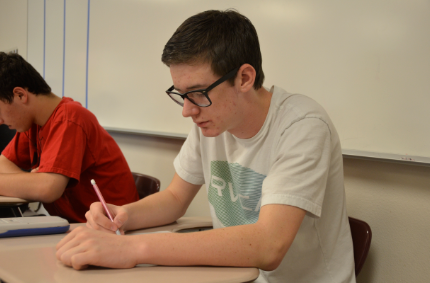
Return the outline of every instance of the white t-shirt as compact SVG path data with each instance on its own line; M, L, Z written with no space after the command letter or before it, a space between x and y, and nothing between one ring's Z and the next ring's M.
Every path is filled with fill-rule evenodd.
M255 223L258 219L261 206L273 204L284 204L298 207L306 211L306 215L292 244L279 267L273 271L260 271L260 275L256 282L313 282L325 282L329 283L342 282L355 282L355 277L352 240L346 211L341 148L338 135L329 117L322 107L306 96L288 93L277 87L273 87L269 111L264 124L258 133L250 139L240 139L227 132L215 137L204 137L197 125L193 128L174 162L175 170L182 179L192 184L206 184L214 228Z

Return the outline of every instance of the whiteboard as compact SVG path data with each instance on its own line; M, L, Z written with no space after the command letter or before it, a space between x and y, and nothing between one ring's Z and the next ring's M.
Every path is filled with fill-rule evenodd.
M168 136L186 136L193 122L181 117L181 108L170 100L164 92L172 83L168 67L161 63L161 55L165 44L179 25L188 17L205 10L235 8L253 22L259 35L266 78L264 85L268 88L274 84L290 92L304 94L318 101L328 112L338 130L343 149L359 151L430 157L430 82L430 0L359 0L351 1L329 0L274 0L260 1L246 0L212 1L190 0L89 0L60 1L53 0L29 0L28 60L43 74L55 93L71 97L79 101L96 115L104 127L131 131L164 133Z

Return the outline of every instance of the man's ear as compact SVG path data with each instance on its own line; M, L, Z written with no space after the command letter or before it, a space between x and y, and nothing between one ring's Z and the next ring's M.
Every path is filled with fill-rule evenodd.
M256 72L254 68L249 64L243 64L240 68L238 72L239 85L237 86L239 87L241 92L247 92L253 88L254 83L256 75Z
M25 89L21 87L15 87L13 90L14 98L15 100L15 98L22 103L27 103L28 99L28 91Z

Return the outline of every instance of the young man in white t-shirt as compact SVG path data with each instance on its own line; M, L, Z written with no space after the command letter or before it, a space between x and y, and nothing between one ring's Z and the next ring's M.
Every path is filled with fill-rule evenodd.
M86 216L88 228L76 229L57 245L57 257L65 264L80 270L89 264L117 268L133 267L138 263L174 265L251 266L261 268L257 282L355 282L352 241L346 212L341 149L337 133L327 114L316 102L302 95L292 95L275 86L270 89L263 88L264 75L261 65L262 61L257 34L251 22L241 14L231 11L206 11L187 19L177 30L165 46L162 61L170 67L173 84L166 93L183 108L182 116L191 118L195 124L174 163L176 173L171 183L165 190L134 203L120 207L111 205L110 209L115 216L114 223L110 222L99 203L93 205ZM140 235L119 238L112 233L118 228L123 231L171 223L183 215L202 184L206 184L211 213L215 230L183 235L174 234Z

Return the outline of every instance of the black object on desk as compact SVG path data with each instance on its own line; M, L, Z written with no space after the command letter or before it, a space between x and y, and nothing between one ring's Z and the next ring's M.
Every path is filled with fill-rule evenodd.
M14 136L16 132L17 131L9 129L6 125L0 125L0 152L2 152L6 146L7 146Z
M7 127L9 126L4 125L0 125L0 154L13 138L16 132L15 130L12 130ZM22 207L16 206L10 206L4 207L0 206L0 217L4 218L7 217L17 217L22 216L20 210L25 210L28 205L29 204L23 204Z

